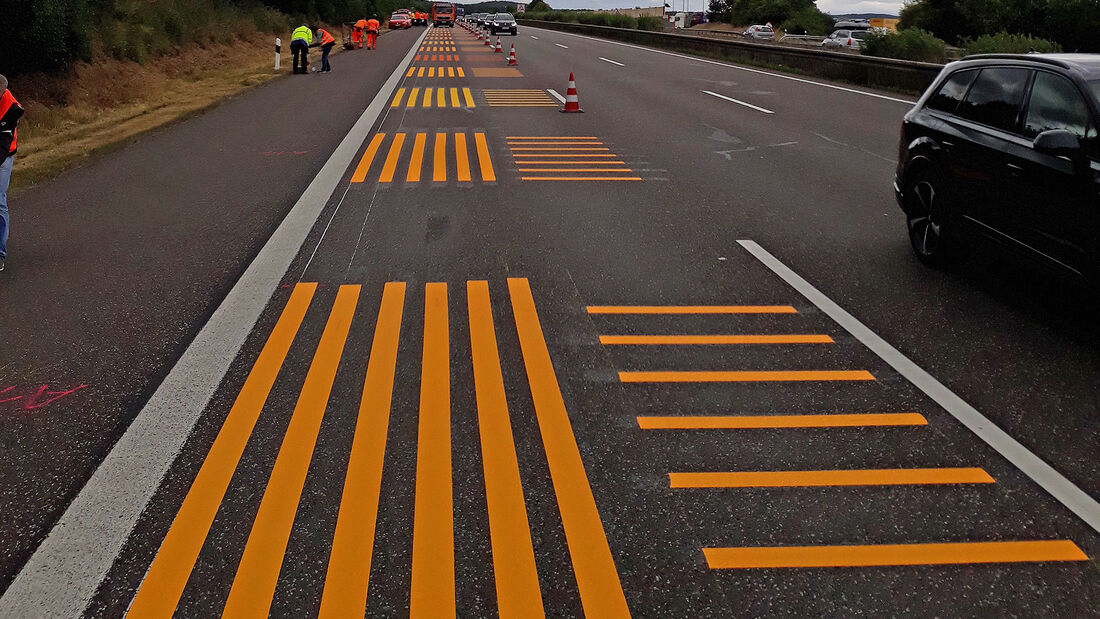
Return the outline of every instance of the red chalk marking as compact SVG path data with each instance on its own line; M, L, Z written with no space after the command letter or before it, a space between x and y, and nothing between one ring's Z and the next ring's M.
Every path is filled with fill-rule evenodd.
M0 403L11 402L22 398L22 396L14 396L16 397L11 397L4 399L0 399ZM4 394L15 389L15 386L10 386L0 391L0 395Z
M49 391L49 384L42 384L34 393L27 396L22 406L22 410L35 410L44 407L53 402L59 399L74 393L89 386L85 383L71 389L58 391ZM17 396L0 399L0 403L12 402L17 400L24 399L24 395ZM0 390L0 395L11 392L17 388L13 385Z

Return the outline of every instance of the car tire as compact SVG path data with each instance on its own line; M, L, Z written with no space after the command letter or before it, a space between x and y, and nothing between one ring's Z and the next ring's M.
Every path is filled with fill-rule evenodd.
M918 260L929 266L943 268L959 263L968 256L958 238L954 223L954 216L950 202L950 194L941 174L931 167L913 172L906 183L904 198L907 229L912 248Z

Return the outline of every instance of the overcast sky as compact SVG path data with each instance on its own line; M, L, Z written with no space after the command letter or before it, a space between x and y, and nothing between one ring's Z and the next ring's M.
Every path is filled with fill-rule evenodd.
M817 4L820 9L828 13L836 14L857 13L882 13L897 14L902 6L902 1L856 0L818 0ZM547 0L551 7L562 9L595 8L633 8L637 6L659 6L658 1L634 0ZM688 9L696 11L704 10L709 0L686 0ZM663 0L669 4L680 10L685 6L685 0Z

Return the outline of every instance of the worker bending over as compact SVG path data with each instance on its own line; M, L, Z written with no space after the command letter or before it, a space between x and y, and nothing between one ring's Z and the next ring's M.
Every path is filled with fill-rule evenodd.
M322 51L322 62L321 73L329 73L331 69L328 58L331 51L335 44L336 40L329 32L319 27L315 33Z
M366 21L367 43L368 49L376 49L378 33L380 28L380 24L377 18L377 15L372 15L371 19Z
M358 48L363 48L364 34L367 28L369 22L365 19L359 19L354 25L352 31L352 41L353 45L357 45Z
M293 32L290 47L292 54L292 65L294 74L304 73L308 73L308 48L313 44L313 30L305 25L297 27ZM300 69L299 66L299 58L300 60Z

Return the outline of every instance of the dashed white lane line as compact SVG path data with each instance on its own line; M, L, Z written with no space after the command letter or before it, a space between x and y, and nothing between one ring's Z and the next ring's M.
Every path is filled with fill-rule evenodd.
M539 40L539 37L531 35L530 36L531 39Z
M553 89L547 89L547 92L552 96L564 104L566 102L566 98Z
M740 245L878 356L990 446L1095 530L1100 532L1100 504L1052 467L994 424L977 410L900 352L754 241L738 240Z
M80 617L111 567L132 530L261 315L309 233L379 117L388 109L388 101L429 30L425 30L378 92L252 262L38 548L0 599L0 617Z
M559 43L555 43L555 45L559 47L564 49L568 49L568 46L563 45Z
M707 90L703 90L702 92L713 96L722 99L759 111L768 114L774 114L774 112L761 107L720 94Z
M601 57L599 57L600 60L619 66L625 66L624 64L607 58Z
M557 32L560 34L612 45L630 48L674 57L733 69L821 87L900 103L908 105L914 105L915 101L898 98L880 94L792 76L711 60L704 58L671 52L583 35L565 32Z

